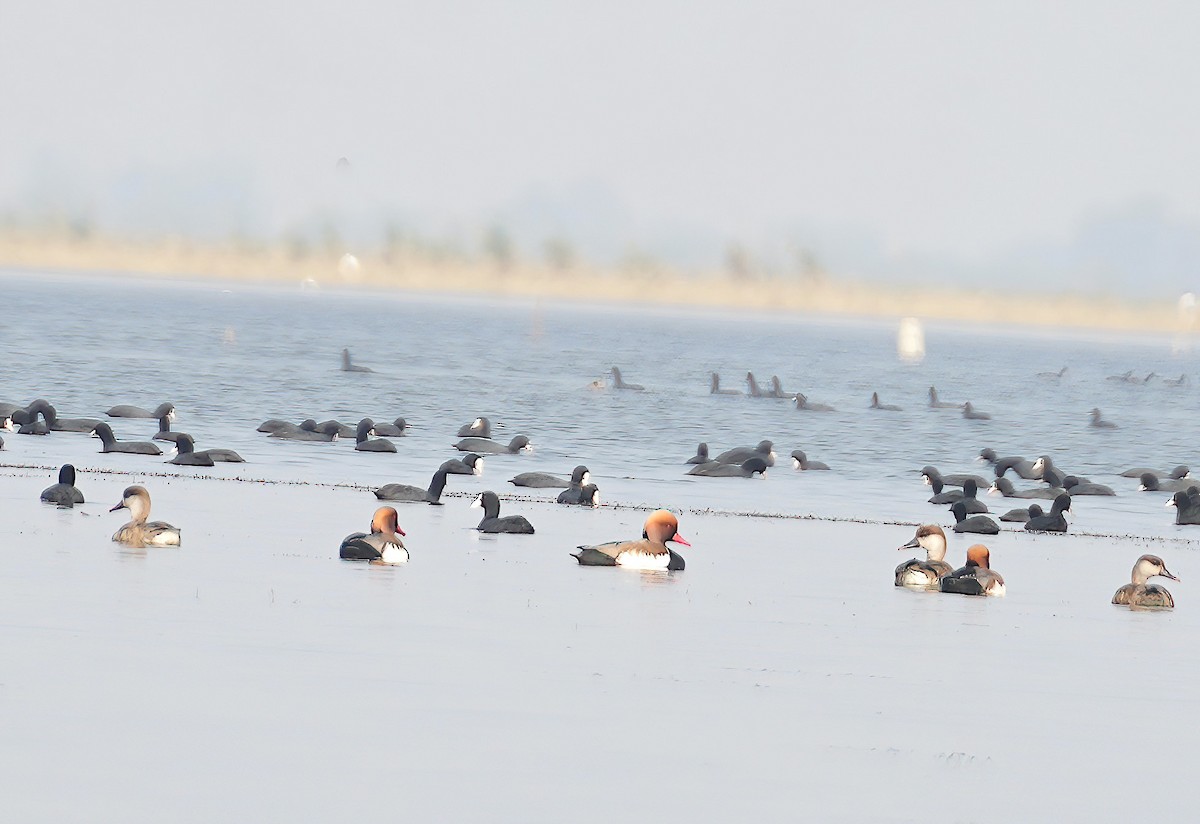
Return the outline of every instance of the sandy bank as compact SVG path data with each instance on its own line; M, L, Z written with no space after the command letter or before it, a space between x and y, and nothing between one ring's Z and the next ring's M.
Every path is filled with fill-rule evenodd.
M487 294L680 306L715 307L827 315L891 318L909 316L930 319L1096 329L1162 331L1178 327L1176 306L1163 302L1120 300L1101 296L1053 295L1016 296L952 288L888 288L833 279L816 282L764 277L734 279L720 272L690 275L663 268L639 271L521 265L501 270L492 265L436 261L405 255L359 254L356 265L347 265L340 255L290 252L281 245L199 244L178 237L136 242L112 238L11 231L0 234L0 268L76 272L121 272L160 278L181 277L334 285L345 284L445 293Z

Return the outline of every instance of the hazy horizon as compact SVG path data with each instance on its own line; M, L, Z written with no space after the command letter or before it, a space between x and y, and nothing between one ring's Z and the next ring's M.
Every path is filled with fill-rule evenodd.
M877 280L1172 293L1200 286L1200 172L1185 162L1200 125L1185 107L1200 84L1200 57L1189 44L1200 10L1182 3L846 4L559 4L417 6L259 4L249 9L222 0L192 10L119 0L103 7L6 7L0 41L7 129L0 131L0 216L19 221L66 215L108 230L273 237L335 229L351 244L379 243L387 226L473 246L490 226L503 227L523 256L540 257L545 241L561 238L585 258L608 264L639 253L685 268L719 268L735 243L762 269L789 270L802 252L833 275Z

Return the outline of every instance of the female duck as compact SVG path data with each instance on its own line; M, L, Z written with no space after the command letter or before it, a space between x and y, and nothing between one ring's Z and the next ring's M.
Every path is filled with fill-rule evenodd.
M668 510L656 510L646 519L641 540L612 542L604 544L578 547L580 551L572 554L580 565L619 566L647 570L682 570L686 567L683 558L668 548L665 543L670 542L690 546L689 542L678 534L678 518Z
M136 547L155 546L178 546L182 542L179 528L162 521L147 522L151 505L149 492L141 485L133 485L124 490L121 502L111 508L110 512L126 507L130 512L131 518L130 522L121 527L112 537L113 541Z
M920 548L926 550L927 558L923 561L913 558L899 565L895 571L895 585L927 589L938 589L938 580L943 576L952 573L953 569L944 559L946 552L946 536L941 527L936 525L923 525L918 528L913 538L907 543L898 548L899 552L911 548Z
M988 548L981 544L976 544L967 549L967 562L965 566L940 579L940 592L979 596L1001 597L1005 596L1005 583L1001 575L990 569L990 556Z
M409 553L400 538L406 534L398 525L398 513L393 507L385 506L377 509L371 521L371 533L354 533L346 537L342 542L339 549L339 558L350 560L365 560L369 562L383 564L396 564L407 563L410 559Z
M1112 598L1111 604L1145 608L1174 608L1173 598L1168 590L1158 585L1147 584L1149 577L1160 576L1177 581L1180 579L1168 571L1161 557L1146 554L1140 557L1132 568L1131 582L1119 588Z

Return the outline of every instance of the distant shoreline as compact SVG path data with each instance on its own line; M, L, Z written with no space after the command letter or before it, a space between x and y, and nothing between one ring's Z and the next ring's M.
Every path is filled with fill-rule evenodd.
M892 287L839 281L835 278L811 282L773 277L735 278L724 273L687 274L666 268L637 271L596 268L584 265L560 268L520 263L503 269L488 263L451 262L369 252L355 258L318 252L291 253L281 244L269 245L195 242L180 238L135 241L92 236L10 231L0 233L0 268L80 274L117 273L167 280L189 279L389 288L419 292L594 301L652 306L768 311L789 314L896 319L910 316L925 319L1047 328L1168 333L1186 331L1173 302L1124 300L1112 297L1041 293L1017 297L958 288Z

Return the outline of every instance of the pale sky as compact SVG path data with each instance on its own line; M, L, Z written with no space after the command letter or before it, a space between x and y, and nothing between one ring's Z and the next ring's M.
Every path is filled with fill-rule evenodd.
M432 224L474 226L532 197L566 203L599 192L612 201L634 227L702 227L720 238L756 239L803 224L811 232L872 237L883 255L979 261L1026 244L1068 242L1089 219L1150 202L1173 222L1200 225L1200 113L1200 4L1181 2L661 2L241 3L22 3L0 0L0 213L85 203L96 215L187 193L194 211L198 192L212 186L213 209L239 214L262 230L276 231L325 209L394 210ZM354 166L350 181L335 180L333 164L344 155ZM224 184L253 194L249 203L227 203Z

